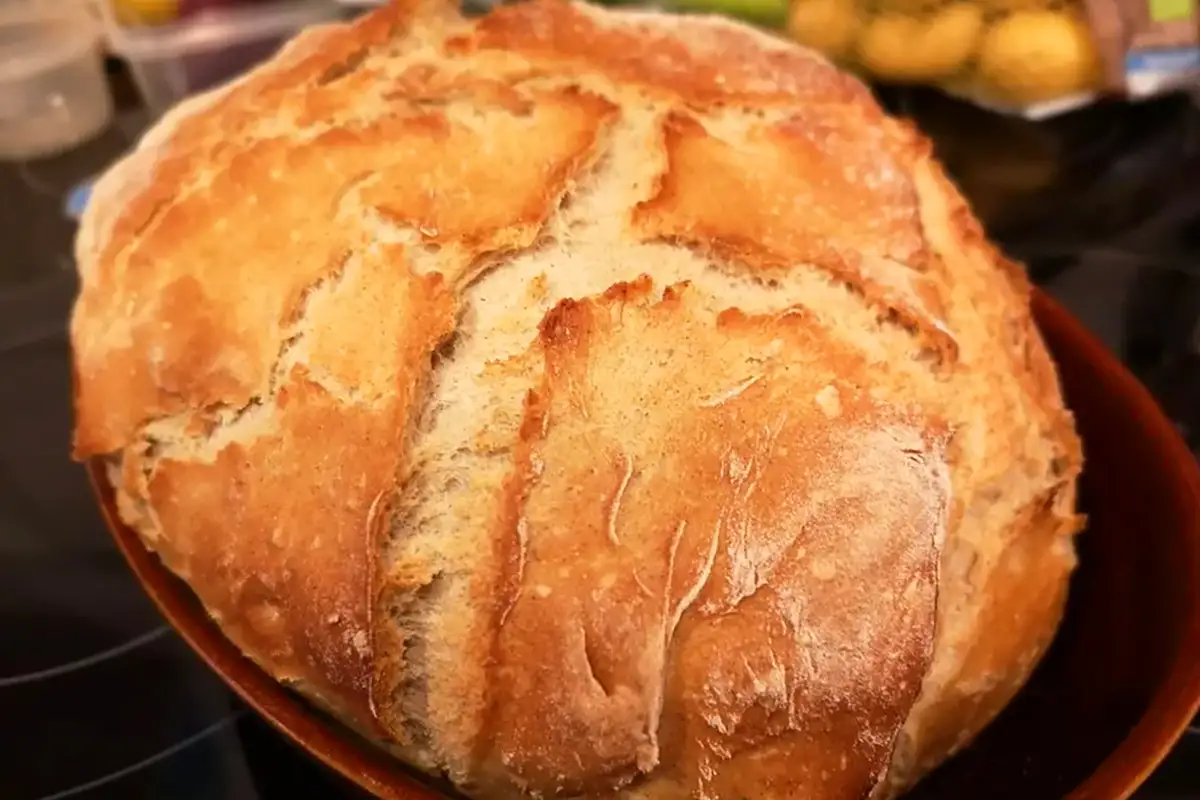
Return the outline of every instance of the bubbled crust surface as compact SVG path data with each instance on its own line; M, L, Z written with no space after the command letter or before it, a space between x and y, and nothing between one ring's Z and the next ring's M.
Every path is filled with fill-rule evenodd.
M123 517L194 590L228 635L261 666L422 768L446 773L470 794L843 798L895 793L970 739L1022 684L1056 627L1073 558L1074 487L1081 454L1051 364L1029 316L1027 283L990 245L916 132L883 114L863 87L813 54L721 20L611 11L538 0L467 21L439 3L409 0L345 25L309 30L256 73L173 111L98 186L76 243L82 286L72 323L76 381L75 456L107 458Z

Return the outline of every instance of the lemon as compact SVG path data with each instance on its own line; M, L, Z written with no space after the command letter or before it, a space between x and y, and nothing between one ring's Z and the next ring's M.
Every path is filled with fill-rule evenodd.
M168 23L174 20L178 17L180 9L180 0L113 0L113 9L118 22L124 25L134 26L157 25Z
M1009 13L1028 10L1045 10L1061 4L1062 0L981 0L988 10L996 12Z
M939 80L957 72L974 54L983 26L983 8L973 2L960 2L946 6L924 19L893 13L884 13L872 20L863 31L857 46L858 57L863 66L878 76L900 81L922 82Z
M1098 85L1101 75L1100 59L1089 29L1082 20L1071 14L1043 10L1016 12L999 21L985 33L978 54L978 68L981 77L1008 100L1020 103L1033 103L1050 100L1093 88Z
M873 8L882 13L893 12L909 16L919 16L938 5L938 0L874 0Z
M939 76L948 76L958 71L975 54L984 26L984 10L979 4L972 2L958 2L946 6L926 19L924 31L915 46L926 51L929 70Z
M868 71L881 77L903 80L921 78L922 56L913 49L912 44L921 27L919 20L905 14L891 12L881 14L868 22L864 28L857 44L857 55L860 62Z
M840 57L850 49L859 26L858 12L852 0L799 0L790 7L787 29L794 40L834 58Z

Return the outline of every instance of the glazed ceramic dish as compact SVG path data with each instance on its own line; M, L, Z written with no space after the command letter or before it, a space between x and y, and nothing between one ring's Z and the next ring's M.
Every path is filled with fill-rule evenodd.
M1040 292L1034 296L1035 315L1058 364L1069 405L1076 415L1087 457L1081 501L1090 523L1079 539L1080 566L1073 578L1067 615L1051 651L1022 693L974 744L919 785L910 798L1072 798L1128 798L1169 751L1200 706L1200 473L1196 461L1143 387L1076 320ZM332 721L259 670L218 631L184 583L174 577L119 519L100 465L92 465L93 483L118 546L167 619L216 672L251 706L313 756L377 797L431 800L441 790Z

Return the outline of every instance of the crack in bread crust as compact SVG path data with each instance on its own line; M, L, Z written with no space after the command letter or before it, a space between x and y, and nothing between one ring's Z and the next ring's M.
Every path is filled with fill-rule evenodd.
M872 403L865 395L865 365L854 351L840 351L808 314L789 312L760 318L726 311L713 319L686 286L669 290L661 301L647 303L648 279L612 288L600 299L560 303L540 326L546 376L528 400L505 510L494 535L499 586L479 768L490 787L517 783L538 794L590 794L613 790L647 773L705 797L727 796L732 766L769 741L816 738L844 769L810 768L792 777L815 796L859 796L873 789L929 661L946 492L940 423ZM623 502L628 507L619 538L609 537L607 487L624 485L628 464L642 465ZM708 401L716 387L745 384L746 368L763 377L718 405ZM841 392L838 425L814 398L831 385ZM645 368L622 379L617 365L640 353ZM799 470L789 453L803 452L810 471ZM680 487L702 488L701 500ZM878 602L891 592L904 602Z
M471 795L618 793L632 798L881 796L898 791L971 738L1018 688L1049 641L1072 562L1079 446L1028 306L1028 282L993 249L915 130L884 115L862 85L811 53L725 21L532 0L467 21L439 0L403 0L348 24L312 30L236 85L181 106L100 182L76 243L82 288L72 320L79 457L107 457L123 516L194 590L228 635L264 668L427 771L445 773ZM1028 620L1005 638L987 633L1001 613ZM1025 580L1048 588L1033 600L1015 590Z

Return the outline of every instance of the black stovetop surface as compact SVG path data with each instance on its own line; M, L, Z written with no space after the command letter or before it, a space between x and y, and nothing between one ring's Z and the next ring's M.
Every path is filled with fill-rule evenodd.
M101 169L132 142L144 120L128 115L95 141L55 160L0 165L0 631L0 737L4 750L0 795L7 800L138 800L271 800L300 797L357 798L362 796L304 756L239 703L164 623L132 578L99 520L81 468L67 461L70 393L65 323L75 286L70 246L75 226L62 213L65 195L77 182ZM1108 106L1039 125L1000 119L925 92L883 92L889 105L918 118L1006 250L1029 262L1032 275L1061 299L1149 384L1195 447L1200 446L1200 113L1182 96L1133 107ZM1200 730L1186 737L1138 797L1147 800L1200 799Z

